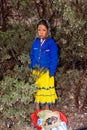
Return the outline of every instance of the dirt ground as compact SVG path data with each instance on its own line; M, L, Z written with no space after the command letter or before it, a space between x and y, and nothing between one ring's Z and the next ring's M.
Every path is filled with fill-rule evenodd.
M57 109L65 114L68 120L68 127L67 125L68 129L69 130L74 130L81 127L87 126L87 108L84 108L86 109L82 112L79 112L79 111L71 101L68 105L59 104L57 105Z
M55 106L51 106L51 109L61 111L63 113L64 113L68 120L68 124L67 126L68 130L77 130L75 129L80 128L87 127L87 106L84 107L83 111L80 111L80 110L76 108L74 98L73 92L71 95L71 91L73 90L68 91L64 90L62 96L59 96L58 100L57 101ZM35 128L34 129L32 125L29 129L30 130L35 130L33 129L37 130Z
M52 106L51 110L52 109L57 110L62 112L63 113L64 113L68 120L68 124L67 126L68 130L76 130L78 128L87 127L87 103L86 106L82 109L84 110L80 111L80 108L83 103L84 98L82 101L81 98L81 97L85 97L82 95L84 95L85 87L82 89L82 93L79 94L79 108L78 110L75 104L75 96L74 98L75 87L72 87L72 89L70 85L70 88L64 89L62 93L60 92L62 91L58 90L58 99L55 106ZM35 128L31 129L33 130Z
M60 96L58 102L57 100L56 108L54 108L64 113L66 116L68 120L68 130L74 130L78 128L80 128L86 126L87 126L87 103L81 112L80 108L83 103L84 98L83 101L82 99L81 101L79 97L79 109L78 110L75 104L75 100L74 95L75 97L74 93L75 89L74 86L72 89L70 85L70 89L69 87L67 91L66 89L62 92L64 93ZM82 94L79 94L81 98L82 95L83 96L84 93L82 92ZM85 87L82 91L84 91Z

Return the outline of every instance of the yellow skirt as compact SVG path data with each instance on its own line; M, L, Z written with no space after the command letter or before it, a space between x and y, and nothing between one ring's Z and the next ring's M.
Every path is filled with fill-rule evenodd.
M47 104L55 103L56 98L57 100L57 96L54 86L54 76L50 77L49 75L49 71L47 71L44 73L45 72L40 73L40 71L35 71L34 69L33 74L34 74L38 76L38 78L37 78L35 83L37 87L37 89L35 95L35 103L42 103L40 104L49 103Z

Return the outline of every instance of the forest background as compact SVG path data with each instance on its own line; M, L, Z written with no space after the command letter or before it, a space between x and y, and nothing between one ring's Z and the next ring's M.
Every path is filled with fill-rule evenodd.
M67 114L66 110L70 114L71 112L87 113L87 1L85 0L0 0L0 125L7 127L11 127L15 124L19 123L23 125L30 122L29 115L31 113L34 111L33 104L31 108L31 105L34 99L33 94L35 91L36 86L34 84L35 78L31 74L31 69L28 68L28 64L30 63L29 52L31 48L32 42L36 35L36 25L39 20L43 18L48 20L50 24L51 28L52 36L56 42L59 48L59 62L55 78L56 88L57 94L60 96L57 102L58 106L57 108L60 110L64 109L63 111ZM87 119L86 122L87 125Z

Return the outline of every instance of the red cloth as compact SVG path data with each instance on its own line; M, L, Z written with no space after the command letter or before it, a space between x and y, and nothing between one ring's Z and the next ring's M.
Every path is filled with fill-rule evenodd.
M43 128L37 124L37 121L39 117L37 116L38 112L43 111L41 110L37 110L30 115L31 120L34 125L35 128L37 128L37 130L41 130ZM64 123L68 124L68 121L66 117L63 113L56 110L54 110L54 111L59 113L60 115L60 117L61 121L66 122Z
M36 111L30 115L30 117L32 121L32 123L33 123L35 128L37 128L37 130L41 130L43 128L41 127L37 124L37 121L39 117L37 116L38 112L42 111L40 110L38 110Z
M54 110L54 111L59 113L61 121L66 122L64 123L68 124L68 121L66 117L63 113L56 110Z

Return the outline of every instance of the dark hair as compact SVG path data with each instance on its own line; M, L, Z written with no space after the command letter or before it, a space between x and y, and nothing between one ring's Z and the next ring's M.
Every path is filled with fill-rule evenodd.
M38 26L42 24L43 25L48 29L49 29L49 26L47 20L43 19L39 21L37 25L37 29L38 27Z

